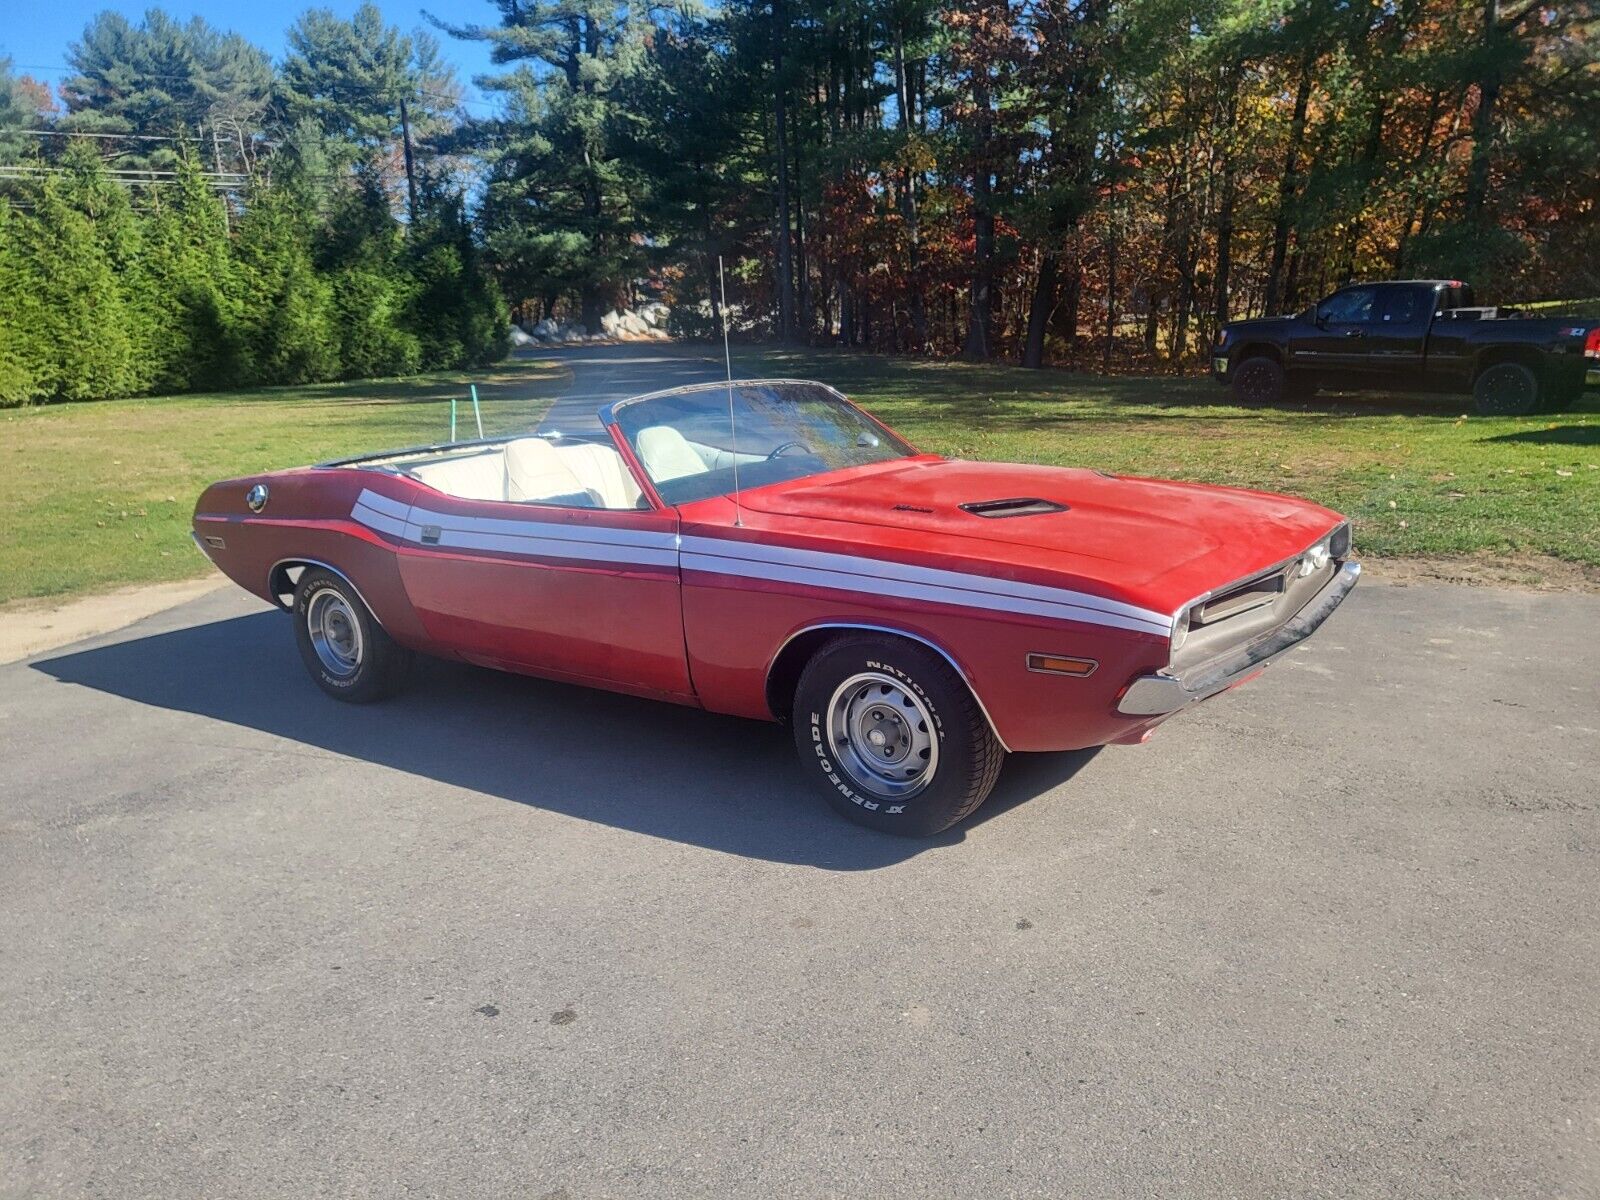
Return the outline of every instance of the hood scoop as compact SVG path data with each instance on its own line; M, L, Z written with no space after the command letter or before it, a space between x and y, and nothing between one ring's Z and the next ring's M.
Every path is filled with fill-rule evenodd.
M962 510L977 516L994 519L1042 515L1068 511L1070 506L1053 501L1029 497L1012 498L970 502L959 505Z

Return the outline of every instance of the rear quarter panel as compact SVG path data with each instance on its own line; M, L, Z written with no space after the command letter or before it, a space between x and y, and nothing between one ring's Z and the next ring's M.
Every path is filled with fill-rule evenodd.
M374 531L350 519L357 498L365 488L409 505L414 485L402 479L349 468L306 468L223 481L212 485L200 496L194 517L194 531L202 544L221 537L223 546L205 545L205 553L220 570L245 590L276 604L269 585L274 566L286 560L316 560L346 574L388 634L411 648L426 649L428 638L406 595L393 548ZM251 513L245 501L246 493L259 482L270 490L267 504L260 513Z

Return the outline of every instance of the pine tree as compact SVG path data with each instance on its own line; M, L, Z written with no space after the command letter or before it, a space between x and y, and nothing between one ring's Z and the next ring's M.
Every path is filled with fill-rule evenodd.
M401 134L400 104L407 103L414 139L425 140L453 126L461 90L452 68L440 58L437 40L423 30L409 36L384 23L378 7L364 2L349 21L324 8L305 11L288 32L289 51L281 66L275 92L275 107L281 124L290 127L306 126L320 130L326 154L340 166L392 156Z
M629 74L638 69L650 27L642 0L495 0L502 16L500 28L455 28L455 35L490 41L495 62L519 66L492 84L507 96L507 119L481 130L480 148L491 168L485 213L491 246L537 265L556 289L578 294L583 323L591 333L600 333L600 318L641 262L628 164L616 154L610 134L619 116L619 94Z
M266 54L238 35L217 30L199 16L181 24L160 9L151 8L138 26L110 10L97 15L67 52L73 72L60 86L68 111L62 128L135 135L120 147L124 166L168 167L177 152L138 137L197 137L203 130L216 167L225 156L229 165L249 161L260 115L264 112L272 84L272 68Z

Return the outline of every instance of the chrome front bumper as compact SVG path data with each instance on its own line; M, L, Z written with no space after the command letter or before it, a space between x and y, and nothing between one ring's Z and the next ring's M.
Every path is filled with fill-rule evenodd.
M1116 711L1125 716L1153 717L1168 714L1221 692L1255 673L1311 635L1341 603L1355 585L1362 571L1359 562L1345 562L1318 594L1287 622L1247 645L1181 675L1163 671L1137 678L1123 693Z

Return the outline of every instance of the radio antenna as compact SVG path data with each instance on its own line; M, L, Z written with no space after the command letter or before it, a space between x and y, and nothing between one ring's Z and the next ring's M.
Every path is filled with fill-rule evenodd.
M723 260L720 254L718 260L721 321L724 343L728 406L732 447L733 490L732 497L735 509L735 527L742 527L742 513L740 503L739 464L733 390L733 380L728 325L728 317Z

